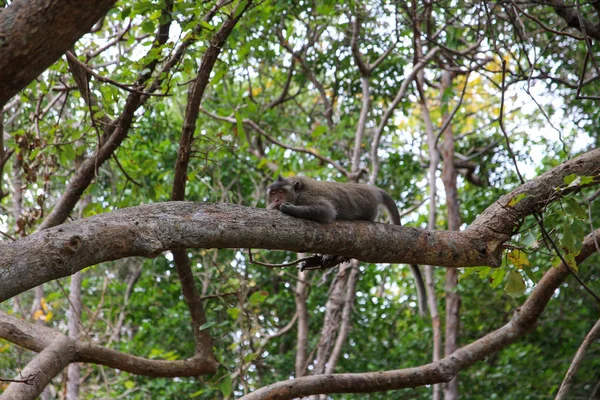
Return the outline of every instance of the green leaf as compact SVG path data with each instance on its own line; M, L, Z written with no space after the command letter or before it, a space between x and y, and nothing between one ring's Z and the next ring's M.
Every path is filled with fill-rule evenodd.
M586 185L590 184L594 182L594 177L592 176L581 176L581 185Z
M258 164L257 163L257 168L260 169L264 168L268 163L268 160L265 158L261 158Z
M155 24L151 21L149 20L145 20L145 21L141 23L141 27L144 32L147 33L153 33L155 29Z
M124 384L125 388L129 390L133 389L136 385L134 384L136 383L130 380L128 380L124 382Z
M264 291L257 291L259 292L255 292L250 296L249 301L249 303L253 305L257 305L264 302L265 300L268 296L268 292Z
M318 14L323 15L330 15L333 13L334 9L334 5L327 2L322 2L322 3L318 5L316 10Z
M508 275L506 285L504 289L507 294L512 297L519 297L524 293L526 289L526 285L523 278L521 274L515 271L510 271Z
M466 268L462 269L460 274L459 277L459 281L465 279L476 272L476 268L478 267L475 267L471 268Z
M319 125L312 131L311 135L313 138L317 138L327 132L327 126L323 125Z
M493 269L490 267L476 267L475 269L480 279L484 280L485 279L492 273Z
M206 323L202 325L199 327L199 331L202 331L216 324L215 322L206 322Z
M561 241L561 247L562 247L572 253L575 249L575 240L571 229L571 225L568 221L563 224L563 229Z
M579 219L586 220L588 216L587 213L586 209L574 199L568 197L565 201L568 210Z
M245 133L243 123L243 118L241 114L237 111L235 111L236 124L237 128L238 136L243 137L245 137Z
M204 20L200 20L199 23L202 27L208 30L213 30L213 26L208 23L208 22Z
M122 10L121 15L121 19L123 19L128 18L131 13L131 7L126 7Z
M573 173L574 174L572 174L565 176L563 180L566 185L568 186L572 183L577 179L577 175Z
M68 160L74 160L76 156L76 154L72 144L66 144L62 146L62 150L65 152L65 156L66 156Z
M227 309L227 312L233 320L237 320L239 315L241 311L239 308L235 307Z
M535 282L537 281L530 267L524 265L523 270L528 278L533 282Z
M222 68L215 72L214 76L211 80L211 84L216 84L220 82L227 71L227 69L223 68Z
M491 287L493 288L497 288L503 282L506 272L506 270L502 268L495 269L491 276Z
M225 398L231 395L232 391L232 383L233 383L231 378L228 374L223 380L222 379L219 385L219 388Z
M567 264L574 272L578 272L578 268L577 263L575 259L575 254L570 252L564 254L563 257L567 263Z
M237 12L234 17L234 18L238 18L239 17L241 13L243 13L246 8L248 5L248 0L241 0L237 8Z
M526 193L522 193L515 196L508 202L507 206L509 207L513 207L522 200L527 197L527 195Z

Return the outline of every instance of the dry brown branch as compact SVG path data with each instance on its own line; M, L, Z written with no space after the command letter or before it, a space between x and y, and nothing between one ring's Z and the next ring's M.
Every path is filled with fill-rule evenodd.
M557 394L554 400L561 400L567 398L575 376L589 348L600 336L600 320L598 320L586 336L575 356L568 370Z

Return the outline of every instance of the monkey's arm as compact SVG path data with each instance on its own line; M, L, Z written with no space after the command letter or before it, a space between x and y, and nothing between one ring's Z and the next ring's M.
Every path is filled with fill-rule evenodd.
M334 207L330 202L325 202L309 205L294 205L286 202L280 205L279 210L286 214L299 218L311 220L319 222L326 223L333 221L337 215Z

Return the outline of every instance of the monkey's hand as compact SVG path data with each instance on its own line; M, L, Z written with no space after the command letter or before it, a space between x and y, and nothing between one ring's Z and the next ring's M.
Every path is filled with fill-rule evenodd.
M331 203L327 201L324 201L319 203L310 205L296 205L286 202L282 202L279 207L280 211L288 215L298 218L306 219L323 223L328 223L334 220L336 215L335 209Z
M292 215L292 213L290 212L294 207L295 206L290 203L286 202L281 202L277 208L278 209L282 212L289 215Z

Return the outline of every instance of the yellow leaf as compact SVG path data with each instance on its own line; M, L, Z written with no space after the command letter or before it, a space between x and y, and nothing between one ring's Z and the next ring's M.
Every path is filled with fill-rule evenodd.
M517 268L521 269L526 266L530 266L530 263L525 252L518 250L515 249L510 251L507 256L509 261Z
M36 310L33 316L33 320L38 320L42 318L44 314L45 313L41 310Z
M53 316L53 313L50 311L49 310L45 316L44 320L45 322L49 322Z
M578 272L578 268L577 263L575 259L575 254L569 252L565 254L564 253L564 258L568 265L573 271L577 273Z
M40 303L41 306L44 311L48 311L48 305L46 301L45 302L45 298L41 298Z

